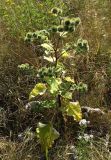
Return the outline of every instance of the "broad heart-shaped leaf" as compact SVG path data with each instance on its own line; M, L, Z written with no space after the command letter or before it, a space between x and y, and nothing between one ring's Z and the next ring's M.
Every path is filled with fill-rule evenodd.
M79 121L82 119L82 113L81 108L79 102L66 102L66 106L65 106L64 110L68 116L73 116L74 118L74 120Z
M55 140L59 137L59 133L56 131L57 130L53 128L52 124L47 124L39 123L38 126L37 130L36 128L37 135L40 140L41 145L43 150L46 151L51 147L52 147L53 142L54 144L54 140Z
M47 81L48 85L49 85L49 89L50 93L54 94L55 93L59 90L59 86L62 82L63 81L59 78L51 77L53 78L49 78Z
M39 95L43 95L45 93L46 89L47 89L45 84L41 83L36 84L35 86L30 93L29 98L29 100Z

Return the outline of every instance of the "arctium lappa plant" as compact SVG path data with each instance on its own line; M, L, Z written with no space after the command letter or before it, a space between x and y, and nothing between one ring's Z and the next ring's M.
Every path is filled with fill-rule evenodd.
M76 102L73 101L73 93L77 90L86 90L87 88L85 84L81 82L81 85L76 83L73 77L69 74L68 69L65 62L67 59L69 62L73 55L75 56L80 53L88 52L89 48L88 43L86 40L80 39L75 43L76 42L67 43L66 39L67 39L68 36L74 32L76 32L76 28L81 24L81 19L78 17L74 17L72 18L68 17L64 17L62 14L62 10L57 8L53 8L51 11L52 15L56 16L57 20L56 23L58 23L47 30L38 30L34 32L28 32L26 35L25 39L26 43L27 43L37 49L37 57L42 60L43 64L42 63L43 66L38 70L37 79L38 77L38 82L34 87L30 93L29 95L29 99L32 103L36 98L38 106L36 107L43 109L49 109L49 108L55 111L55 108L57 112L53 112L52 119L46 124L40 122L36 130L37 135L40 141L42 147L46 154L46 159L48 160L48 150L59 136L59 132L53 127L53 120L57 113L60 113L64 122L64 120L63 116L68 115L66 116L71 116L73 117L75 121L80 121L82 118L82 114L80 105L78 101ZM43 98L41 97L45 97L45 99ZM49 97L51 98L46 98Z

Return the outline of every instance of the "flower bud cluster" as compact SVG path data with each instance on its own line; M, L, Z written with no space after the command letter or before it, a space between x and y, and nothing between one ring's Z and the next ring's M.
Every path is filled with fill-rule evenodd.
M57 26L53 26L51 30L53 31L51 32L71 32L75 31L75 29L81 22L80 18L79 17L70 19L71 18L65 18L67 17L63 18L61 25Z
M48 40L48 38L49 32L48 32L45 30L39 30L41 31L29 32L27 33L25 37L25 41L28 42L34 42L41 43L49 41Z
M87 134L82 135L84 136L79 136L78 139L81 140L86 140L84 141L88 142L94 138L95 137L91 134L89 135Z
M50 67L46 68L47 67L41 67L43 68L39 69L37 77L39 77L41 80L45 80L46 77L52 77L56 75L56 71L54 67Z
M76 49L77 53L83 52L85 52L89 51L89 48L88 41L83 39L78 39L77 44L77 51Z
M53 26L51 30L53 31L51 32L71 32L75 31L75 27L76 27L81 23L81 19L79 17L73 18L61 17L62 20L61 25L57 26ZM58 8L53 8L51 11L51 13L57 16L59 16L62 12L62 10Z
M62 12L63 11L59 8L56 7L51 9L51 13L56 16L61 14Z
M90 122L90 121L85 120L87 119L82 119L79 123L80 126L88 127L86 126L91 123Z

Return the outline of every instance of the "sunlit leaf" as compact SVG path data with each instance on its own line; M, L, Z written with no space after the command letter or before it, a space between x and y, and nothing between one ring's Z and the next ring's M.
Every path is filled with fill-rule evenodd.
M64 98L68 99L72 99L72 92L67 92L61 96L65 97Z
M75 80L71 79L71 77L68 77L68 76L64 78L65 81L74 83L74 81Z
M62 50L62 57L65 58L69 57L69 53L68 52L64 50L63 52Z
M65 69L64 65L60 62L58 62L56 68L56 72L62 74L64 72L65 74Z
M44 56L44 59L50 62L56 62L54 61L56 60L54 56L53 59L50 55L49 57Z
M31 99L39 95L43 95L45 93L46 89L47 89L45 84L41 83L38 83L38 85L37 83L31 92L29 96L29 99Z
M65 103L63 104L67 106L64 106L63 112L64 112L69 116L73 116L74 118L74 120L79 121L82 119L82 113L81 108L79 102L72 102L64 101Z
M60 36L64 38L67 37L67 33L69 32L60 32Z
M42 46L42 47L49 51L53 51L53 47L52 44L44 43L40 45Z
M59 86L62 82L63 81L59 78L51 77L53 78L48 79L47 82L49 85L49 87L50 93L54 94L55 93L59 90Z

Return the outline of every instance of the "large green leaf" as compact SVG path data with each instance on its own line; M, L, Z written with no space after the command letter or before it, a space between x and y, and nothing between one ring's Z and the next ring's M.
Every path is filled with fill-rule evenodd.
M41 144L43 150L45 151L49 149L51 147L52 147L53 142L54 144L54 140L55 140L59 137L59 133L56 131L57 130L53 128L52 124L47 124L39 123L38 126L37 130L36 128L37 135L40 140L40 144Z
M73 116L74 118L74 120L79 121L82 119L82 113L81 108L79 102L68 102L67 100L66 105L67 106L65 106L63 111L69 116Z
M35 86L30 93L29 98L29 100L39 95L43 95L45 93L46 89L47 89L45 84L41 83L36 84Z
M59 90L59 86L62 82L63 81L59 78L51 77L53 78L48 79L47 82L49 86L50 93L54 94L55 93Z

